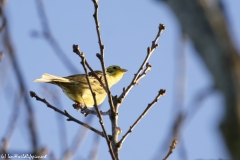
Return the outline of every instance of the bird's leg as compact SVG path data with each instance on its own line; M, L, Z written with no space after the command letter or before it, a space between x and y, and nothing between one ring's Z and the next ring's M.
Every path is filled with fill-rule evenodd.
M74 109L80 110L80 108L82 112L83 108L86 108L87 108L86 104L83 98L81 97L83 96L80 96L84 104L84 107L83 106L83 104L79 103L81 102L75 101L75 104L73 104Z
M71 106L75 107L73 108L79 110L83 108L81 104L78 102L74 102L76 103Z
M83 98L82 99L84 103L84 107L81 109L81 113L84 114L85 117L89 114L85 111L88 110L87 106Z
M81 109L81 113L86 117L89 113L87 113L88 108L86 107L85 107Z
M81 97L82 99L84 103L84 108L87 108L87 106L83 98L82 97L81 95Z

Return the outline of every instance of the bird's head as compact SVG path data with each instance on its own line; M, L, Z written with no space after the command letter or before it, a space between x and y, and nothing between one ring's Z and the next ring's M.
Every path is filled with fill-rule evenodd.
M126 69L122 69L121 67L114 65L110 66L109 66L106 71L108 75L112 78L113 78L114 82L115 80L114 84L116 84L122 77L127 71Z

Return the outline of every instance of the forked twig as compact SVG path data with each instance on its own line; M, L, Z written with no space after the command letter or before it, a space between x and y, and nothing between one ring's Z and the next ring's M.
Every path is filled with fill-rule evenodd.
M147 62L145 67L144 71L140 74L139 75L137 78L137 82L139 85L139 80L144 77L146 76L147 72L151 70L152 67L149 62Z
M145 59L140 67L138 71L135 75L132 81L128 87L123 89L123 90L122 94L117 98L119 99L116 101L121 103L125 97L129 92L132 88L134 86L137 84L139 84L139 80L145 76L147 71L151 69L151 65L148 62L148 60L153 52L158 46L157 41L159 38L163 30L165 30L165 26L162 24L160 24L158 28L158 32L156 38L152 42L152 46L150 47L148 47L147 52L147 57L146 55ZM140 74L141 72L144 68L145 65L146 67L146 69L142 72L144 73Z
M105 85L103 83L101 79L101 77L100 79L88 63L86 59L85 58L85 63L86 65L93 75L99 82L101 86L102 88L103 86L103 88L106 92L107 94L107 89ZM81 53L79 46L75 44L73 44L73 52L77 54L79 57Z
M127 137L132 131L134 128L147 113L154 104L157 103L157 102L160 97L165 95L166 91L166 90L161 89L155 99L149 104L148 105L147 107L139 117L129 129L126 133L118 143L118 147L121 148L122 144Z
M46 104L46 106L63 115L67 117L68 117L67 121L73 121L93 131L99 135L103 137L105 137L104 133L92 127L87 124L80 121L71 116L65 109L64 112L55 107L48 102L46 101L48 100L39 97L35 92L31 91L30 90L30 95L32 98L36 98L37 101L40 101Z

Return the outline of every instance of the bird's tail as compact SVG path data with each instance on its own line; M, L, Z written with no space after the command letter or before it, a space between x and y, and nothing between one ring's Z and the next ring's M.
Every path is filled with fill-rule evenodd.
M69 79L64 78L52 75L45 73L45 75L44 73L40 79L35 79L34 82L44 82L48 83L55 82L69 82Z

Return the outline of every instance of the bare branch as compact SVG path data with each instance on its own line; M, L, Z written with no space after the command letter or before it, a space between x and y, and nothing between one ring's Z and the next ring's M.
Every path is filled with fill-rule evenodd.
M163 160L167 160L168 158L172 153L174 149L175 149L178 142L175 138L172 142L172 143L170 147L169 151Z
M103 83L101 79L101 77L100 79L88 63L86 59L85 58L85 63L88 68L92 73L94 77L98 80L101 86L102 88L103 86L103 88L106 92L107 94L107 89L105 85ZM80 57L81 53L80 49L78 45L73 44L73 52L76 53L81 59L81 55Z
M132 88L134 86L139 83L138 81L145 76L147 71L151 69L151 65L148 62L148 60L153 52L158 46L157 41L161 34L164 29L165 31L165 26L162 24L160 24L159 27L159 29L156 37L154 41L152 41L152 46L150 47L148 47L147 52L147 57L146 55L145 59L140 67L138 71L135 75L132 81L128 87L127 88L126 90L125 87L122 93L117 100L117 102L121 103L125 97L129 92ZM146 67L142 74L140 74L141 72L144 68L145 65Z
M93 89L92 89L90 81L88 76L88 72L86 66L86 60L83 52L80 52L81 53L77 53L81 59L82 60L81 63L84 69L86 77L89 87L90 90L94 101L94 107L97 113L99 120L99 122L102 128L103 132L105 136L106 141L108 145L112 159L115 159L114 153L112 148L111 141L110 141L105 128L104 125L104 123L100 112L97 105L96 96L95 92L93 92ZM75 49L76 45L73 45L73 49ZM78 50L79 51L79 47Z
M154 104L157 103L157 102L160 97L165 95L166 91L166 90L161 89L155 99L149 104L148 105L147 107L139 117L129 129L126 133L118 143L118 147L121 148L122 144L127 137L132 131L134 128L147 113Z
M159 27L159 28L158 32L154 41L152 41L151 51L152 51L158 47L158 46L157 42L163 30L167 29L166 28L164 24L160 24Z
M100 60L102 68L104 79L106 85L108 98L110 106L111 111L112 111L114 117L115 109L113 103L112 96L109 85L108 86L108 81L106 77L106 72L104 60L104 46L101 39L100 30L100 25L99 25L100 23L98 19L98 0L92 0L94 4L95 11L93 15L95 22L96 28L98 39L99 46L100 50L100 54L95 55L100 59Z
M82 112L85 116L89 114L98 115L96 111L95 110L91 110L86 107L85 107L81 110L81 114ZM110 115L111 111L109 110L105 112L100 111L100 113L102 116L109 115Z
M137 78L137 84L141 84L139 82L140 79L146 76L147 72L151 70L152 67L149 62L147 62L144 70Z
M30 90L30 95L32 98L36 98L37 101L40 101L46 104L46 106L63 115L67 117L68 117L67 121L73 121L93 131L99 135L103 137L106 135L102 134L104 133L92 127L87 124L80 121L71 116L65 109L64 112L55 107L48 102L44 99L40 98L35 92L31 91Z

